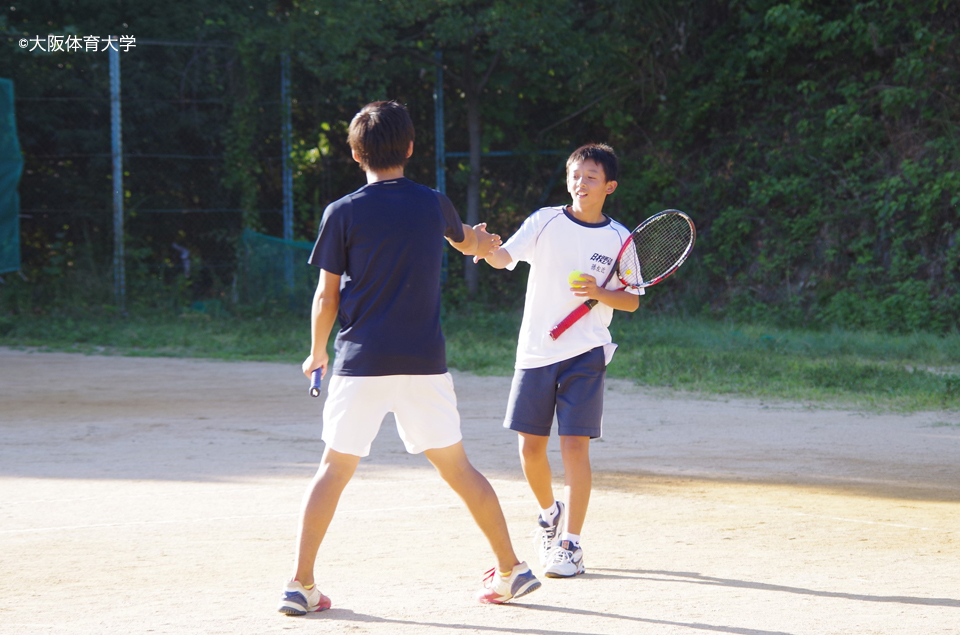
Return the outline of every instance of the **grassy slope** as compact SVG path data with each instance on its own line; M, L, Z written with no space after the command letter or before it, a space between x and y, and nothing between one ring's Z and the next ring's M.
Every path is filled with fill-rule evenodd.
M616 315L612 327L615 341L621 345L609 368L609 376L634 380L641 384L714 394L728 394L900 410L960 409L960 335L944 337L926 334L896 335L844 331L812 332L704 321ZM480 373L510 374L519 316L502 315L479 318L455 316L445 324L451 366Z
M693 320L680 320L634 314L616 316L612 329L620 348L609 368L609 376L634 380L641 384L711 394L726 394L908 411L960 408L960 335L940 336L926 334L896 335L843 331L813 332ZM32 317L4 318L0 323L0 345L39 347L50 350L149 356L174 356L300 363L310 340L307 319L291 316L251 318L221 317L190 313L177 316L152 315L123 318ZM520 317L518 313L488 314L477 311L463 311L444 318L450 367L481 374L510 375Z

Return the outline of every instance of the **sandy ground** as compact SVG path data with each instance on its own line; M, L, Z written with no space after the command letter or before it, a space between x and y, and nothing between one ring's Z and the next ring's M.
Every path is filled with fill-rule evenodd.
M274 612L280 588L290 571L299 501L322 453L320 399L309 399L305 380L295 365L69 355L0 349L0 634L250 633L554 634L695 633L770 634L960 634L960 417L959 413L875 414L745 400L704 399L610 383L603 439L592 446L596 486L583 536L588 573L571 580L545 580L541 589L509 606L480 606L473 601L481 573L493 563L488 547L465 509L421 456L406 455L390 418L347 491L321 552L318 579L335 606L309 618L288 618ZM510 379L455 374L467 452L498 492L520 557L536 562L532 539L536 505L521 476L513 433L500 428ZM560 471L556 437L551 458Z

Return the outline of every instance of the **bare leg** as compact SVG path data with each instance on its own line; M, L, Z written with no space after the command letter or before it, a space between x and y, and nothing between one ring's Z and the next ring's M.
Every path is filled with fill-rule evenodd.
M318 550L333 517L341 494L354 473L361 457L337 452L327 446L322 457L320 466L304 497L301 509L294 578L306 587L314 583L314 568Z
M565 496L567 500L566 532L580 535L583 526L589 502L592 485L592 475L589 454L589 437L581 436L561 436L561 454L564 466L565 478Z
M547 453L547 448L549 437L522 433L518 433L521 464L525 477L541 508L546 509L552 506L555 500L552 487L552 476Z
M495 492L485 477L476 470L468 460L461 442L445 448L428 450L424 453L442 477L461 498L467 506L477 524L488 540L497 560L498 568L501 572L509 572L519 561L513 549L502 510Z

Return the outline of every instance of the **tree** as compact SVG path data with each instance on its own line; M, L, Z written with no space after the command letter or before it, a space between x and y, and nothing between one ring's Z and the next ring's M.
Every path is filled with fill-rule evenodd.
M302 6L306 19L299 22L297 40L314 39L320 43L318 49L304 53L314 72L326 78L361 78L362 86L388 85L394 73L407 72L416 64L433 66L437 62L432 52L442 50L445 75L459 88L454 94L464 101L469 159L465 222L473 226L482 220L480 210L482 154L491 141L482 134L485 119L511 127L507 149L537 143L526 130L518 129L517 111L535 109L550 113L571 98L562 91L565 63L561 57L583 39L574 27L579 9L572 2L537 0L518 5L496 0L447 0L440 2L426 0L380 5L377 11L367 11L368 3L356 0L348 4L319 1ZM466 272L468 290L477 292L477 267L468 266ZM356 81L340 91L358 92Z
M509 113L497 112L511 107L518 100L539 98L546 79L549 83L556 74L552 69L562 50L554 43L575 38L572 26L576 11L570 2L540 0L519 4L481 0L464 2L425 3L432 9L417 21L422 29L420 37L409 46L407 53L429 63L436 63L433 58L424 55L423 50L435 49L444 51L445 74L459 86L466 108L469 154L466 223L473 226L481 221L480 206L481 159L484 146L483 118L509 119ZM476 293L478 285L478 271L468 265L465 269L468 292ZM512 138L514 142L522 140L521 136ZM497 100L484 98L496 95Z

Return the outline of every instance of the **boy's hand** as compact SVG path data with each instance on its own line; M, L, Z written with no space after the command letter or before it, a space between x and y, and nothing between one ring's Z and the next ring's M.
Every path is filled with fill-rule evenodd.
M474 262L476 263L490 255L494 251L498 250L501 244L501 239L499 235L486 232L486 223L479 223L473 227L477 238L478 242L474 256Z
M304 375L310 378L313 371L318 368L322 368L321 376L325 377L329 362L329 356L326 351L324 351L317 355L312 354L308 356L302 364L302 368Z
M571 286L570 289L576 296L591 299L598 300L603 291L603 289L597 285L596 277L582 272L577 280L577 284Z
M614 291L598 286L595 276L581 273L577 283L569 288L576 296L601 302L614 309L630 312L635 311L639 305L639 297L622 289Z

